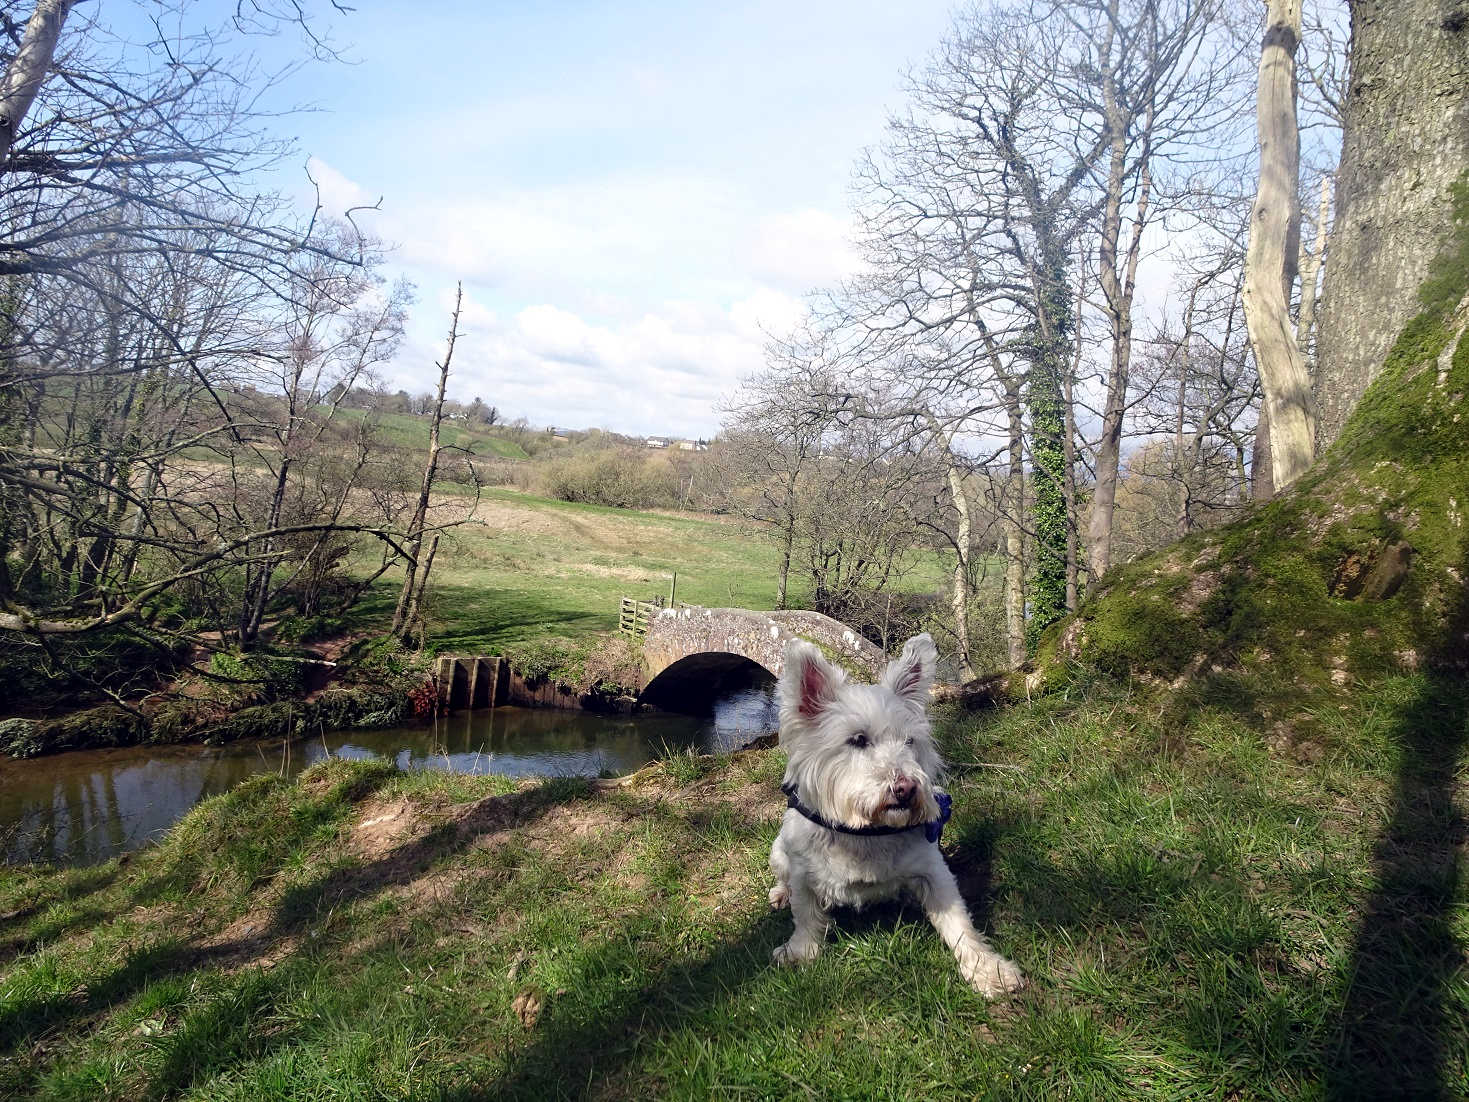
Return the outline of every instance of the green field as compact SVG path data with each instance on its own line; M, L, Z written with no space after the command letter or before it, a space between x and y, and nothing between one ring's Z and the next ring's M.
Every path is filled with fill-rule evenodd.
M528 455L521 446L493 427L473 426L461 421L445 421L440 428L440 445L465 448L480 456L487 455L524 460ZM426 418L407 414L377 413L375 417L380 437L392 445L419 452L427 452L430 425ZM336 414L344 419L361 421L366 411L342 408Z
M557 501L503 489L487 489L467 522L445 533L434 566L428 614L430 642L439 650L496 653L507 645L547 635L575 636L616 629L619 597L667 597L674 572L678 572L676 599L713 607L773 608L775 602L777 557L773 543L749 523L724 518L644 512ZM944 585L943 568L936 556L923 555L901 585L910 591L932 591ZM396 594L396 573L380 584L355 618L364 624L382 620ZM473 504L469 498L446 498L440 520L454 519L454 504L461 503L459 517Z

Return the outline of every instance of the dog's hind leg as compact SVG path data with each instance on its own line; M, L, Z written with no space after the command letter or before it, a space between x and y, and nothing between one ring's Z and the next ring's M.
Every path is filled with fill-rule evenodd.
M806 880L799 876L788 881L789 900L795 923L795 928L789 941L773 950L772 959L776 964L798 964L816 958L821 952L829 923L829 917Z
M917 893L934 928L955 956L961 975L979 993L987 998L994 998L1019 989L1024 983L1022 974L1015 964L997 953L975 928L951 871L936 852L935 859L918 886Z

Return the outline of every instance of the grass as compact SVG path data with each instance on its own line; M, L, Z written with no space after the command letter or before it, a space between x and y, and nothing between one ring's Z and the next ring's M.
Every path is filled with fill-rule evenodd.
M527 459L527 454L520 445L493 427L469 424L463 421L450 420L442 423L440 430L441 446L466 448L476 454L518 459ZM388 443L420 454L427 451L430 424L427 418L407 414L378 412L373 415L377 423L379 436ZM345 420L360 421L366 414L363 410L344 408L337 410L337 416Z
M429 615L430 638L441 651L497 653L510 645L552 635L575 637L616 628L620 596L667 597L673 572L678 572L677 599L708 606L768 609L775 605L777 560L773 543L747 524L725 518L629 510L553 500L506 489L486 489L470 522L447 532L435 560ZM382 582L356 613L361 623L378 623L390 614L397 587L396 574ZM935 556L924 556L903 583L916 592L944 586L943 567Z
M845 916L824 958L800 972L771 969L767 955L788 933L788 916L766 911L764 862L781 807L777 750L652 767L624 788L561 780L519 790L499 779L396 774L381 765L335 762L293 784L262 777L199 807L159 846L120 866L15 872L0 891L0 1097L346 1098L753 1097L1173 1098L1462 1097L1469 1086L1466 888L1459 873L1467 705L1461 684L1403 675L1342 698L1315 745L1273 744L1228 712L1196 709L1181 734L1117 687L942 723L957 799L945 847L976 916L1032 983L1014 1002L987 1006L966 988L934 934L911 908Z

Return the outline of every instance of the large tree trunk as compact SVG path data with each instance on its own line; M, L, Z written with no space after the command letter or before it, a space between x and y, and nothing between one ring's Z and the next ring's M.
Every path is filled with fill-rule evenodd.
M1255 436L1251 467L1251 499L1257 502L1267 502L1273 499L1275 493L1269 412L1269 408L1262 398Z
M1417 292L1450 225L1449 189L1469 164L1469 8L1442 0L1352 0L1350 83L1344 110L1346 121L1336 195L1336 214L1323 290L1317 371L1323 444L1335 439L1352 408L1379 370L1402 325L1419 310Z
M1301 0L1270 0L1259 68L1257 119L1260 167L1258 192L1252 212L1243 291L1246 319L1268 410L1274 488L1287 488L1311 465L1315 450L1315 413L1310 381L1290 316L1290 290L1294 282L1299 238L1299 135L1296 107L1295 55L1300 42Z

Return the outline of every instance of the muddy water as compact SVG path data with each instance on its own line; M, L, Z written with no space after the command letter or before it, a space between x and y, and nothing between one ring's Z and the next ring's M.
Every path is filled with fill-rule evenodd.
M248 777L265 771L292 776L325 756L392 760L399 768L532 776L594 776L626 773L673 751L728 751L776 726L767 687L731 693L715 703L712 715L700 718L664 713L629 716L600 716L582 712L504 708L452 716L432 727L339 732L286 742L247 742L220 746L145 747L73 752L25 761L0 759L0 855L10 862L92 863L135 848L157 837L200 800L224 792Z

